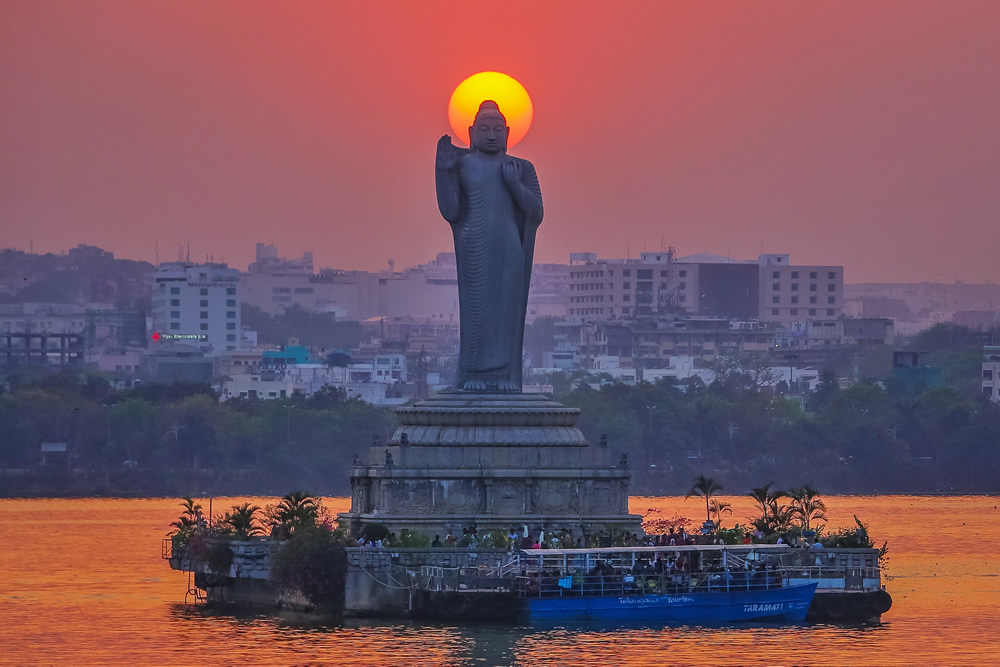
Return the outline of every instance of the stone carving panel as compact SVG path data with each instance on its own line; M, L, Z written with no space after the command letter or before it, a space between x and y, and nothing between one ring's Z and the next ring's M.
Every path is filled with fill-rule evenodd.
M559 480L546 480L539 484L539 511L545 513L562 514L571 511L571 506L574 494L570 486L570 482Z
M587 506L587 511L594 513L600 514L617 513L619 502L618 494L610 482L599 481L594 483L585 495Z
M502 514L517 514L524 512L523 491L523 484L516 482L506 482L495 488L495 513Z
M405 513L422 512L431 511L431 483L424 480L398 480L394 486L393 495L395 502L395 511Z
M483 491L477 483L466 480L443 480L438 482L435 492L435 506L437 510L446 514L454 514L477 513L483 511Z

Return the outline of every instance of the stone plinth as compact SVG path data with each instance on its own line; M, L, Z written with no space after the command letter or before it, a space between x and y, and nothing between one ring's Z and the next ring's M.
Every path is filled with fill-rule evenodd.
M438 394L413 406L396 409L401 424L386 445L369 448L367 461L352 468L352 511L341 515L357 532L367 523L381 523L398 533L403 527L432 535L461 534L461 529L475 526L480 531L528 526L531 532L571 529L576 537L613 525L639 531L640 517L628 513L629 470L624 466L612 466L607 445L589 443L575 424L580 412L541 395L452 392Z

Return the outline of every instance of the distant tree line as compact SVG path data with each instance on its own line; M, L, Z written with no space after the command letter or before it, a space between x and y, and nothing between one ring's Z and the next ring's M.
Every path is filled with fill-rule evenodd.
M668 381L630 385L607 383L594 390L586 373L557 373L548 378L558 399L583 411L578 424L592 443L607 434L613 464L626 464L633 470L632 494L682 494L696 475L705 473L729 488L753 488L770 479L783 489L807 482L829 493L890 492L999 492L1000 479L1000 407L982 398L979 383L983 335L952 325L938 325L921 334L912 344L942 369L943 386L922 389L867 378L843 390L834 372L823 372L816 392L800 397L760 392L754 364L718 364L719 378L708 387L695 378L683 385ZM53 374L22 367L7 370L0 392L0 494L58 493L188 494L201 491L216 493L279 493L289 488L309 487L322 494L348 494L350 468L355 452L363 457L373 441L383 441L397 425L392 411L347 398L331 387L309 398L219 401L210 386L201 384L149 384L129 391L113 391L102 375L65 370ZM66 442L69 460L39 466L41 442Z
M149 384L127 391L113 391L102 376L65 371L23 381L18 373L9 376L0 403L0 469L2 494L83 493L172 494L206 491L212 493L269 493L307 484L325 494L348 494L353 453L364 454L374 440L384 440L395 426L390 411L345 397L343 393L329 387L311 397L274 400L231 400L221 404L210 386L196 383ZM46 466L40 466L41 442L66 442L69 458L47 457Z
M563 396L565 404L582 409L579 426L594 443L605 433L616 456L623 455L635 473L635 492L674 494L684 492L686 480L704 470L730 487L754 487L762 479L776 479L780 485L796 485L805 479L833 493L893 492L997 492L1000 482L993 472L1000 464L1000 407L977 396L971 399L952 387L929 388L915 395L893 383L881 384L868 379L841 390L834 373L823 372L817 391L803 398L758 392L751 384L717 381L707 387L697 379L683 386L668 382L630 386L609 383L596 390L584 383Z

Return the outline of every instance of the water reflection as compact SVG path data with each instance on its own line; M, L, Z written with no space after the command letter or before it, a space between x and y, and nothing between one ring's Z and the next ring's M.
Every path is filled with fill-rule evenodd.
M551 627L482 624L459 626L437 623L351 619L335 621L310 615L284 612L268 614L175 604L170 606L170 616L203 642L210 637L223 641L237 631L243 643L256 647L245 654L238 650L234 654L253 662L267 662L269 657L285 659L289 652L306 661L319 660L328 664L450 664L454 665L553 664L590 664L702 662L756 664L778 660L826 662L808 648L821 646L823 656L851 654L857 647L866 645L889 628L879 625L848 627L830 625L689 627L585 624L567 628L555 625ZM273 647L274 653L260 651L261 646Z
M347 620L340 622L300 614L236 611L183 604L188 577L170 570L160 558L159 541L178 512L176 499L114 500L0 500L0 531L9 538L0 543L0 660L15 664L117 664L131 660L144 664L274 664L413 665L556 664L607 665L628 663L761 664L905 664L922 663L983 664L995 661L1000 644L992 626L1000 614L1000 558L1000 536L985 527L1000 525L997 497L827 497L831 527L852 525L854 513L869 523L873 535L889 540L894 604L879 626L641 627L476 625L462 626L395 621ZM697 507L679 498L635 498L633 509L655 507L666 515L697 516ZM749 500L731 496L735 522L750 514ZM218 508L244 499L216 499Z

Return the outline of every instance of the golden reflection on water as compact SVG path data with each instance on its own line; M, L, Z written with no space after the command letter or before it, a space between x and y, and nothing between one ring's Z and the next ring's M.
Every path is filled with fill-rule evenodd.
M171 571L160 557L160 541L179 512L177 499L0 500L0 664L341 664L345 665L506 664L610 665L615 664L1000 664L1000 644L993 626L1000 616L1000 497L827 496L830 528L853 526L853 513L867 523L876 541L889 540L889 590L895 602L878 627L807 626L712 628L533 628L502 626L458 626L394 621L323 622L304 615L226 612L183 604L188 575ZM668 518L677 514L701 522L705 504L697 498L633 498L631 510L642 515L652 507ZM744 523L753 514L752 501L744 497L722 497L735 508L723 524ZM274 499L216 498L216 514L244 499L262 505ZM326 500L332 512L346 510L350 501L342 498Z

